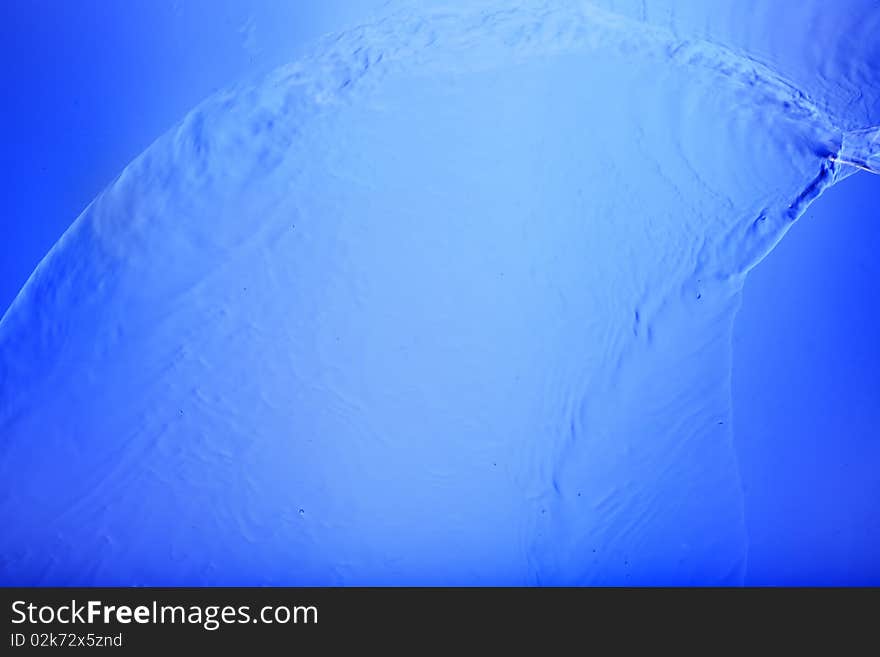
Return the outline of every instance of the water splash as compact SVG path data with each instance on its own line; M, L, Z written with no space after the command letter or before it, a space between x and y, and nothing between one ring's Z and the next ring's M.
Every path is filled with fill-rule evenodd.
M856 163L876 169L876 138L838 129L817 100L765 65L741 53L577 3L486 10L414 11L328 39L306 60L283 68L261 83L212 96L134 162L88 208L42 262L0 323L0 519L4 524L0 573L4 582L113 584L735 582L741 579L747 543L729 419L730 327L742 278L823 190Z
M846 133L843 138L841 149L832 159L840 164L851 166L870 173L880 174L880 128L871 128L869 129Z

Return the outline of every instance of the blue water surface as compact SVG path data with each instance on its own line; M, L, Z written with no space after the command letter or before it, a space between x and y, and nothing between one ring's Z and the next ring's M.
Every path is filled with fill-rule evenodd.
M877 583L878 475L875 223L880 144L880 12L875 2L665 2L332 3L320 11L272 3L130 4L125 12L98 4L10 4L11 49L28 64L6 74L8 87L22 90L8 106L4 193L15 212L4 217L4 289L19 289L0 323L0 580L9 584L169 585L308 584L688 584ZM114 43L120 57L89 74L86 63L106 60L94 44Z

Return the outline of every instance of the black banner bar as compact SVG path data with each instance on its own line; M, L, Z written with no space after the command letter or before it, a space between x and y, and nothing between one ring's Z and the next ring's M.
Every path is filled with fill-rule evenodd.
M470 645L475 639L493 645L551 645L569 641L594 643L601 635L614 641L617 647L657 640L673 641L707 634L731 643L746 636L804 638L821 629L837 628L836 636L852 638L876 627L878 589L685 589L387 588L1 588L4 624L0 654L17 654L26 650L78 648L136 651L242 650L290 647L325 650L356 645L413 647Z

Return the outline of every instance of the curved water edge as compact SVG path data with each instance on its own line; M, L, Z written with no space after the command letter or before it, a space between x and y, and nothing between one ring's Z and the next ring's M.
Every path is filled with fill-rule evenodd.
M513 10L405 14L326 40L312 58L280 69L263 82L215 94L135 161L86 210L44 259L0 322L0 471L8 485L0 501L0 519L31 507L35 519L2 538L4 578L31 582L314 582L461 581L556 583L742 581L747 544L729 420L730 328L742 279L824 189L857 168L877 172L877 129L840 129L817 101L762 63L740 53L588 6L539 5ZM45 476L66 481L70 498L46 501L39 490ZM63 545L69 560L51 563L26 545ZM53 472L49 460L63 457L74 470ZM462 557L452 565L438 552L454 546ZM135 547L148 535L158 548Z
M525 54L545 54L583 47L594 49L611 47L679 65L710 69L744 87L750 102L808 128L810 146L817 155L844 166L831 177L835 181L855 172L851 167L873 173L880 171L880 127L847 130L836 127L810 96L757 59L702 39L681 39L675 32L589 4L573 3L546 5L525 2L542 7L535 13L503 6L495 11L447 11L424 15L402 12L380 22L326 37L315 50L315 54L279 68L261 85L273 89L274 98L262 98L289 115L300 103L320 105L344 102L358 82L374 69L417 58L420 51L438 46L438 41L456 51L486 50L486 28L492 37ZM204 132L204 112L213 105L234 103L236 94L253 95L257 87L236 87L219 92L199 105L177 127L156 141L158 145L177 133L182 140L194 139L197 151ZM484 57L478 65L498 66L497 55ZM440 59L433 64L455 68L457 61ZM827 177L828 166L822 165L817 179ZM282 101L279 90L287 86L289 91ZM383 48L376 45L391 42L395 48ZM80 216L89 215L90 205ZM815 186L814 180L803 193ZM128 166L135 166L142 156Z

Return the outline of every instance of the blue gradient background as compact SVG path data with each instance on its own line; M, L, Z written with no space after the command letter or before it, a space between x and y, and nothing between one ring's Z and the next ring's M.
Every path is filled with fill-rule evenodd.
M742 584L880 584L880 303L880 177L861 172L828 189L797 222L771 254L748 275L733 332L732 399L734 444L742 480L749 548ZM0 108L0 307L7 308L37 264L74 219L123 168L208 94L242 80L256 79L280 65L304 55L319 36L372 20L400 4L366 0L313 2L178 0L77 1L7 0L0 7L0 80L4 95ZM600 2L606 8L650 22L674 24L681 34L711 38L749 53L806 88L834 88L836 81L833 56L820 64L815 55L831 44L853 42L841 61L862 63L862 74L847 79L862 82L865 101L845 107L855 127L880 124L880 106L870 103L880 95L880 35L846 33L856 16L880 16L880 2L839 2L817 10L818 3L667 2ZM0 555L0 583L67 583L64 574L42 579L13 571L7 555ZM26 549L50 562L65 559L48 545L33 544ZM437 583L429 573L379 583ZM192 583L226 583L230 577L221 573L214 582L198 577ZM9 497L11 482L0 483L0 494ZM611 583L652 583L646 578ZM19 508L21 523L31 510ZM740 163L724 162L733 171Z

